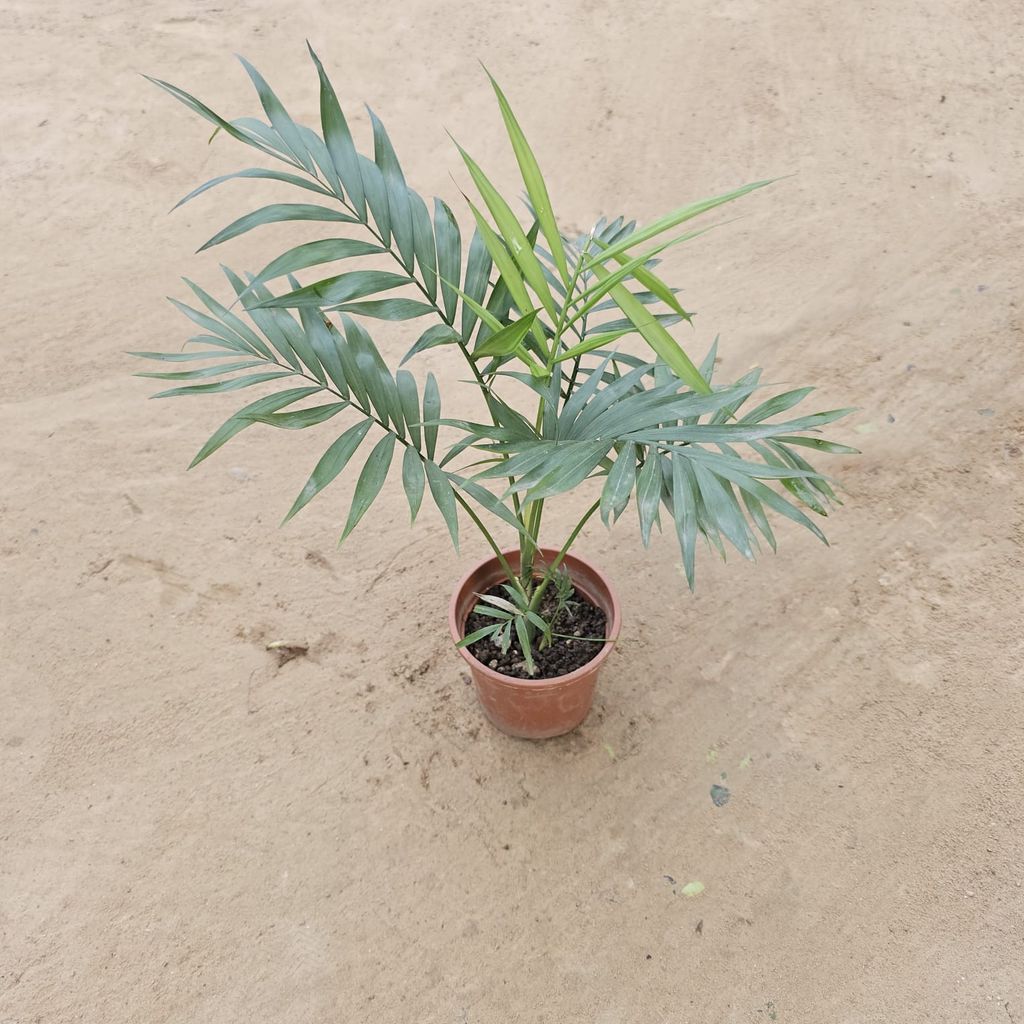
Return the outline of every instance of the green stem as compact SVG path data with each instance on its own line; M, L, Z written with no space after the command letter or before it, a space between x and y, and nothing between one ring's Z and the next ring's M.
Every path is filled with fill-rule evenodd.
M521 555L520 576L524 586L529 588L532 584L533 568L536 551L539 544L539 532L540 519L543 509L543 500L536 502L524 502L523 507L526 513L526 536L521 537L520 550ZM544 399L540 398L534 426L535 433L540 437L542 428L544 409Z
M525 591L507 559L494 539L472 507L459 492L458 490L453 488L455 498L471 518L490 546L511 584L517 588L525 599L528 596Z
M572 545L585 525L600 506L600 500L596 500L577 524L550 565L546 569L545 574L532 596L530 603L530 610L534 612L538 610L541 599L551 579L561 564Z

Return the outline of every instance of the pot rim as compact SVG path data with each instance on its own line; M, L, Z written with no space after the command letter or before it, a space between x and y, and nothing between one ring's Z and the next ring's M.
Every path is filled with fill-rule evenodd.
M513 686L538 689L546 687L561 686L597 671L610 654L618 640L621 627L621 609L617 594L607 577L587 559L570 552L564 557L584 564L608 594L612 613L606 627L606 637L601 649L594 657L578 668L567 674L540 679L531 679L510 676L491 668L478 659L465 647L456 647L457 651L473 669L497 681ZM449 626L455 645L463 639L462 626L458 621L459 598L472 578L485 566L492 563L500 569L497 557L492 554L476 563L462 576L452 593L449 605ZM537 552L551 560L559 553L556 549L540 548ZM503 557L520 555L519 547L502 550ZM587 594L592 603L594 598Z

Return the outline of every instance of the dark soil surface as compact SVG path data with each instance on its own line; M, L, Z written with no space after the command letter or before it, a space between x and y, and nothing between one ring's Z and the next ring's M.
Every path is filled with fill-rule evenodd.
M604 638L606 634L606 614L579 592L575 592L567 607L555 622L554 631L573 637L569 639L555 637L550 647L540 652L534 645L533 654L536 670L532 677L528 672L514 630L512 644L506 654L488 637L469 646L468 650L482 663L497 671L509 676L526 679L548 679L567 674L585 665L601 652L603 645L590 638ZM471 612L466 622L465 635L492 623L493 619ZM488 595L507 599L507 595L500 585L486 591ZM554 609L542 603L540 614L547 620Z

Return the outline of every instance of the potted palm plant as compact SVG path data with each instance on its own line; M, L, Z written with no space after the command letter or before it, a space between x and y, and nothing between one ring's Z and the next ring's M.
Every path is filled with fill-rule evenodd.
M691 220L771 183L765 180L674 210L644 227L618 216L577 237L560 229L536 159L502 90L491 80L525 189L525 225L468 152L457 147L480 198L465 200L473 229L468 241L449 205L437 197L429 204L408 185L385 128L371 110L373 157L359 153L329 77L310 47L319 82L320 130L297 123L256 69L243 60L266 117L227 120L185 91L157 79L150 80L269 163L214 178L189 193L179 205L232 178L269 179L302 191L299 201L263 206L223 227L200 248L209 249L265 224L304 220L329 226L333 234L292 247L253 274L226 270L224 301L189 281L196 305L171 300L198 329L179 351L132 353L181 367L139 374L171 383L155 397L196 396L273 385L223 422L192 459L194 467L252 424L333 433L284 520L290 519L353 463L361 463L342 541L357 527L396 468L414 520L428 492L457 548L462 516L477 529L492 553L456 586L449 610L453 640L469 664L485 714L505 733L534 738L558 735L578 726L589 710L598 669L618 636L621 615L615 591L601 573L570 549L595 514L610 526L633 500L644 545L663 516L676 529L687 579L693 588L698 537L724 556L726 543L752 559L761 540L776 548L768 513L777 513L826 538L807 513L825 515L837 496L806 455L855 451L817 436L818 430L850 410L792 414L810 387L764 395L758 369L729 384L714 381L715 344L698 365L668 330L691 317L656 271L660 254L708 229L690 229ZM445 417L437 379L407 370L425 350L444 347L461 361L480 402L477 420ZM594 478L604 481L567 536L544 543L543 516L547 501L572 495ZM417 323L399 365L373 341L367 326L375 320ZM498 543L500 528L514 532L514 546Z

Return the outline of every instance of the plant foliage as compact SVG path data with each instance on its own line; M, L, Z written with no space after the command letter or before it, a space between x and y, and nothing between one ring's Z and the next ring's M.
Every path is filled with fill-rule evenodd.
M561 548L563 555L595 512L610 526L633 501L643 544L663 519L675 529L691 589L698 537L725 556L726 544L752 559L762 543L777 546L768 513L776 513L825 538L812 516L825 516L837 497L828 480L809 463L807 455L852 453L854 449L819 438L818 431L851 410L794 413L810 387L766 395L757 369L729 384L713 380L716 347L697 365L669 330L691 316L656 270L660 254L703 233L688 222L771 183L760 180L710 199L689 203L642 227L621 217L600 221L582 237L560 229L539 164L502 90L491 80L525 189L528 222L525 226L473 157L458 147L479 198L466 200L473 230L466 236L446 201L424 198L409 186L385 127L371 110L372 153L359 152L333 85L310 47L319 84L321 124L314 128L296 122L259 72L243 60L265 115L228 120L177 86L150 80L269 164L215 177L190 192L178 206L232 179L269 179L303 191L297 202L265 205L223 227L200 247L207 250L266 224L303 220L327 225L337 236L299 244L271 260L255 274L224 270L223 302L188 280L193 302L170 301L198 328L181 352L133 354L173 365L144 375L170 384L154 397L188 397L273 384L276 389L244 406L217 429L192 460L195 466L253 423L291 430L318 428L335 432L288 513L288 520L353 464L356 482L342 540L364 519L397 462L413 520L428 492L457 547L461 511L503 559L487 521L497 519L517 533L524 570L508 573L511 608L495 607L497 629L550 639L551 627L536 616L541 593L556 578L557 562L538 584L531 573L545 502L598 477L602 489ZM465 362L484 414L479 422L444 417L437 380L429 373L419 380L406 366L424 351L444 347ZM408 322L414 340L395 369L367 330L374 320Z

